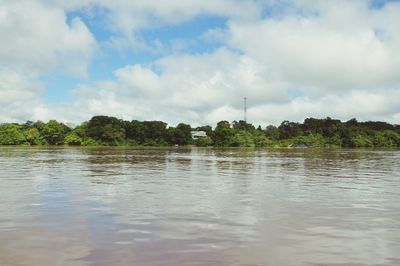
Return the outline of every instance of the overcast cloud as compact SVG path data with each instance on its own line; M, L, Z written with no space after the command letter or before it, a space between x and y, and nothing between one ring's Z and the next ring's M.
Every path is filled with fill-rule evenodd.
M389 2L378 7L368 0L340 1L250 1L227 0L193 1L183 0L159 1L97 0L75 1L40 0L12 1L0 0L0 39L0 58L0 122L34 119L46 120L55 118L62 121L78 123L98 114L113 115L121 118L145 120L160 119L172 124L179 122L214 125L221 120L238 120L243 118L242 103L244 95L248 97L248 119L255 124L277 124L283 120L301 121L307 117L324 117L329 116L346 120L355 117L364 120L383 120L398 124L400 117L400 33L400 2ZM158 42L161 48L168 45L161 37L149 40L137 37L147 31L168 27L173 32L175 27L192 23L198 16L220 17L224 24L207 28L197 37L190 36L182 41L204 45L213 44L214 48L206 50L173 49L146 60L135 60L138 55L156 49L153 43ZM58 90L47 86L40 80L61 73L77 81L69 89L72 99L50 103L44 96L45 90ZM105 77L93 74L93 62L109 53L114 53L114 49L136 55L123 60ZM104 26L104 32L94 29L92 25Z

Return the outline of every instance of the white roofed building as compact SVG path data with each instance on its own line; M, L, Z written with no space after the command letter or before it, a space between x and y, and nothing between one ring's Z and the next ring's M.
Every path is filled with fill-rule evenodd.
M205 131L191 131L192 139L197 139L203 137L207 137L207 135Z

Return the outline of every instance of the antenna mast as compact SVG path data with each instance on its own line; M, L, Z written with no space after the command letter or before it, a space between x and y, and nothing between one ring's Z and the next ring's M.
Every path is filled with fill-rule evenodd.
M244 121L247 122L247 97L244 97Z

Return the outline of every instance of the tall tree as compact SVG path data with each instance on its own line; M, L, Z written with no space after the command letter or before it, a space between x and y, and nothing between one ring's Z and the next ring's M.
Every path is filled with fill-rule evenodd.
M17 145L22 144L26 142L26 139L23 133L21 126L20 126L16 124L3 124L1 125L0 126L0 145Z
M177 127L170 131L172 132L170 141L171 143L172 144L186 145L190 143L191 143L192 139L191 132L191 126L183 123L181 123L177 125Z
M65 125L64 125L60 123L55 120L50 120L49 122L43 125L40 132L41 136L45 139L48 144L53 145L59 145L64 143L64 139L65 135L67 132Z
M87 130L88 136L94 139L102 141L107 143L111 145L116 145L119 141L123 141L125 138L125 131L123 121L118 119L114 117L102 116L94 116L89 122L87 126Z
M213 141L216 146L220 146L221 147L226 146L230 146L234 135L234 130L230 127L230 123L226 121L221 121L219 122L218 122L217 126L214 131L213 137Z

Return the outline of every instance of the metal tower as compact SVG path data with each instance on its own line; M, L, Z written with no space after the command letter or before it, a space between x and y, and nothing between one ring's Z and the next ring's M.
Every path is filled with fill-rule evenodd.
M244 97L244 121L247 122L247 97Z

